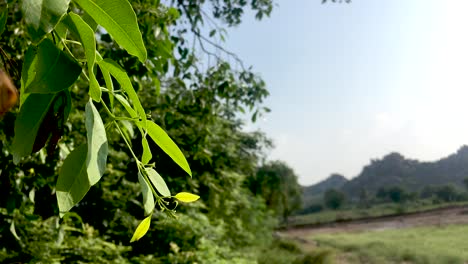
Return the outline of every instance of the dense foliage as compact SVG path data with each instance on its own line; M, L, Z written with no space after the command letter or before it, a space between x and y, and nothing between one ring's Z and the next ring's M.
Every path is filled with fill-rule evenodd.
M345 194L335 189L328 189L324 194L323 198L324 200L324 205L329 208L334 210L338 209L343 206L345 201Z
M19 106L4 115L0 123L0 191L0 262L181 263L236 263L253 262L259 253L253 248L269 243L276 222L262 195L255 195L248 187L271 143L261 132L246 132L239 117L241 113L250 114L253 121L268 109L260 105L268 93L262 80L219 44L227 33L222 27L240 24L247 1L173 1L163 4L158 1L114 1L67 1L1 0L0 28L4 29L0 37L2 65L20 91ZM248 5L259 19L269 15L273 6L272 1L252 0ZM195 203L176 207L179 201L194 201L199 195L201 199ZM82 179L78 185L69 179ZM133 242L128 243L136 227Z
M294 212L301 208L302 204L301 196L303 191L297 181L297 177L292 169L283 162L279 161L271 161L258 168L256 175L252 177L247 181L253 193L259 195L264 198L267 206L274 211L276 215L282 217L283 221L287 222L288 217Z

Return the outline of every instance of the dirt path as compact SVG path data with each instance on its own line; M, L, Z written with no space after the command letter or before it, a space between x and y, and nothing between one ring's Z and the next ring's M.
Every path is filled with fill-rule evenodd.
M422 226L432 226L430 225L440 226L452 224L468 224L468 206L464 206L462 207L437 209L425 212L416 213L405 215L364 219L340 223L332 223L320 226L307 226L291 228L290 229L281 231L279 234L298 239L305 239L313 234L326 233L349 232L357 232L375 230L395 229Z

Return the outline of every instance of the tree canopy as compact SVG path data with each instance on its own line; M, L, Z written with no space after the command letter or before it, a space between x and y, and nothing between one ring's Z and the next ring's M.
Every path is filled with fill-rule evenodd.
M265 164L259 168L255 176L249 180L249 185L252 192L264 198L267 206L276 213L275 214L282 217L284 221L295 211L301 208L302 202L302 189L297 181L297 177L293 170L286 164L280 161L272 161Z

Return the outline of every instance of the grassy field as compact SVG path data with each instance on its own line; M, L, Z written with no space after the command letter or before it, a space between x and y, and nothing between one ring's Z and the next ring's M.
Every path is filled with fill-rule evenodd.
M318 243L318 249L333 249L336 253L337 263L393 263L440 264L462 264L468 262L468 225L453 225L442 227L424 227L401 229L378 231L371 231L359 233L346 233L313 235L310 238ZM345 261L338 261L343 258Z
M460 205L468 205L468 202L456 202L450 203L434 204L430 201L421 200L413 203L400 205L402 204L389 203L376 205L365 209L355 208L351 208L334 211L332 210L326 210L321 212L304 215L300 215L292 217L289 223L290 226L325 223L348 220L354 220L363 218L384 216L387 215L401 214L425 211L438 208Z

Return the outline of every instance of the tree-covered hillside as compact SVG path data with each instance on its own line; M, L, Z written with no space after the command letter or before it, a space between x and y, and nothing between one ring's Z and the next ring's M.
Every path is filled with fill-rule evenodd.
M386 155L381 159L373 159L369 164L364 167L360 174L350 180L339 174L332 174L326 179L314 185L303 187L303 207L300 213L308 213L323 209L324 193L328 190L332 189L341 191L346 195L348 202L355 202L377 196L379 196L379 192L391 192L392 188L407 194L418 195L422 198L427 198L438 192L443 192L444 188L451 192L462 191L466 188L466 184L468 176L468 146L462 146L457 152L439 160L432 162L419 162L421 161L406 158L400 154L395 152Z
M370 164L365 166L360 174L342 186L342 190L350 197L358 198L362 190L375 194L379 188L384 187L399 186L404 188L408 191L420 191L427 186L452 184L461 188L464 188L463 180L468 176L468 146L462 146L457 152L449 156L433 162L421 162L417 160L408 159L397 153L391 153L383 157L382 159L372 160Z

